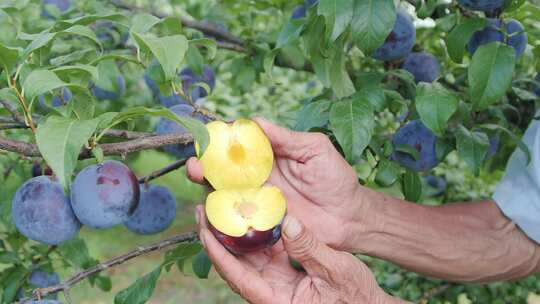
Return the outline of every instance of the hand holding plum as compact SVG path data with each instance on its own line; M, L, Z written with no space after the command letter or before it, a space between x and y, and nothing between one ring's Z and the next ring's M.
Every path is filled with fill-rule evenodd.
M269 139L274 155L274 161L269 178L264 175L263 180L267 178L267 183L280 189L287 201L287 213L299 218L317 237L320 241L338 250L345 249L349 247L345 242L348 237L349 226L358 221L357 217L362 213L362 205L359 194L359 186L356 173L347 163L324 134L318 133L306 133L296 132L280 127L260 118L255 119ZM201 184L204 180L203 167L200 161L192 157L187 164L188 177L192 180ZM262 180L256 173L252 180ZM231 174L225 174L230 179L234 178Z
M286 216L283 225L283 238L272 248L236 257L224 248L209 230L203 207L199 205L196 215L199 226L199 233L201 240L218 272L234 291L251 303L263 304L270 303L305 303L318 304L327 303L374 303L381 304L402 302L387 295L377 284L374 277L368 267L351 254L334 250L322 243L298 220L291 216ZM289 258L296 260L302 265L305 271L298 271L292 267Z

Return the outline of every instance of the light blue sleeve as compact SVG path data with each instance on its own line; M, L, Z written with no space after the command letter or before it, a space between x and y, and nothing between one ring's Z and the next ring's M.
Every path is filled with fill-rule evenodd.
M493 198L499 207L506 216L519 226L524 233L530 238L540 244L540 121L533 120L522 140L529 148L531 155L531 161L528 165L525 153L518 149L513 153L507 165L506 171L502 180L498 185L494 194Z

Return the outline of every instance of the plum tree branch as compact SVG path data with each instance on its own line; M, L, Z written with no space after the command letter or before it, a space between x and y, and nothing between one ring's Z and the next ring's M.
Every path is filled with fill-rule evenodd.
M11 104L8 102L4 100L0 100L0 104L11 114L15 122L20 123L26 125L24 117L19 114L16 107L15 107Z
M152 180L160 177L178 169L185 165L187 161L187 159L181 159L161 169L157 170L146 176L138 179L139 183L147 183Z
M143 255L169 247L177 244L197 241L199 236L194 232L188 232L188 233L177 235L157 242L146 246L143 246L121 255L100 263L83 271L76 273L68 279L60 284L44 288L39 288L33 291L33 297L36 299L40 299L48 295L68 291L71 287L84 280L105 270L122 264L130 260Z
M135 152L149 149L153 149L167 145L174 144L186 144L194 141L191 134L180 134L158 135L145 136L144 133L140 133L138 138L128 140L123 142L100 144L97 146L100 147L105 155L124 155ZM37 145L10 139L0 136L0 150L18 153L19 154L30 157L41 157ZM80 159L84 159L93 157L90 150L83 150L79 156ZM124 136L135 136L136 133L125 133Z
M225 49L239 53L252 54L253 50L249 48L244 40L217 26L211 23L192 20L182 17L178 17L181 23L184 27L194 29L199 31L210 37L214 38L218 47L222 49ZM302 66L298 66L279 55L276 58L275 65L284 68L310 72L314 71L311 64L307 63ZM140 7L126 4L119 0L111 0L111 2L115 7L131 11L144 11L144 9ZM151 11L151 14L159 18L164 18L169 16L159 12Z

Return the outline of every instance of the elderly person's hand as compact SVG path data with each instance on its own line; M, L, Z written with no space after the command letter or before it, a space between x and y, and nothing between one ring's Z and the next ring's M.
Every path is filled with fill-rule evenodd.
M299 219L314 233L319 240L335 249L344 250L352 249L346 242L351 236L347 234L352 230L349 226L355 225L359 222L358 217L362 212L362 207L357 174L347 163L324 134L295 132L275 125L261 118L254 119L262 128L270 140L275 156L274 166L268 183L280 188L288 202L287 212ZM198 183L203 183L203 170L196 158L191 158L187 164L187 171L190 179Z
M344 303L367 303L372 304L399 303L401 302L385 294L377 284L372 274L366 265L349 253L336 251L319 241L296 219L291 216L286 217L283 224L282 240L270 249L259 252L236 257L226 250L217 240L208 228L203 206L198 206L196 216L199 223L199 235L217 271L235 292L251 303L264 304L298 303L321 304ZM296 260L302 265L306 272L296 270L291 266L289 258Z

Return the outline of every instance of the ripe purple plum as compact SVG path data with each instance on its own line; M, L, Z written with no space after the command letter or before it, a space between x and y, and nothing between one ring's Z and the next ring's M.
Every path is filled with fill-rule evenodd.
M424 52L415 52L408 55L402 66L402 68L406 70L412 74L415 78L415 82L425 82L430 83L434 81L439 77L440 73L440 65L438 60L432 55L428 53Z
M497 42L505 43L515 49L516 53L516 58L520 58L526 49L528 39L523 27L518 21L511 19L503 22L501 19L488 19L488 25L480 31L475 32L469 41L468 46L468 52L473 55L479 47L488 43Z
M66 196L62 187L53 176L38 176L28 180L18 188L12 201L12 219L19 232L28 238L45 244L56 245L73 238L78 234L81 225L74 213L68 196Z
M218 240L230 251L236 254L242 254L259 250L270 247L280 239L281 233L281 224L286 212L287 203L280 190L275 187L264 187L260 188L246 189L241 190L237 189L219 190L213 192L207 197L205 210L210 229Z
M176 211L177 205L174 196L167 187L152 185L145 186L144 184L141 184L140 189L140 198L138 206L133 214L125 224L126 227L131 231L138 234L146 235L155 234L163 231L170 227L176 216Z
M92 85L91 89L92 93L96 99L101 100L116 100L120 98L125 92L126 88L125 78L121 75L117 75L117 82L115 90L111 90L102 88L96 85Z
M391 31L384 44L375 51L372 56L373 58L384 61L396 61L405 58L411 51L416 41L416 30L411 18L408 13L402 10L398 10L395 23L392 31Z
M258 231L250 228L243 237L235 237L229 236L216 229L213 225L209 224L210 230L216 238L226 249L235 254L238 255L259 251L273 246L281 238L281 223L272 229L265 231Z
M125 165L118 161L110 160L96 165L91 165L83 169L76 177L71 187L71 199L74 212L77 217L83 224L93 228L100 229L108 228L126 222L133 213L137 206L139 201L140 191L138 182L134 173Z
M420 120L413 120L401 128L394 134L392 142L395 148L403 146L416 151L418 154L416 158L404 149L399 149L393 153L392 158L403 166L408 168L416 172L427 171L438 165L439 161L436 154L436 137L431 130L426 127Z

